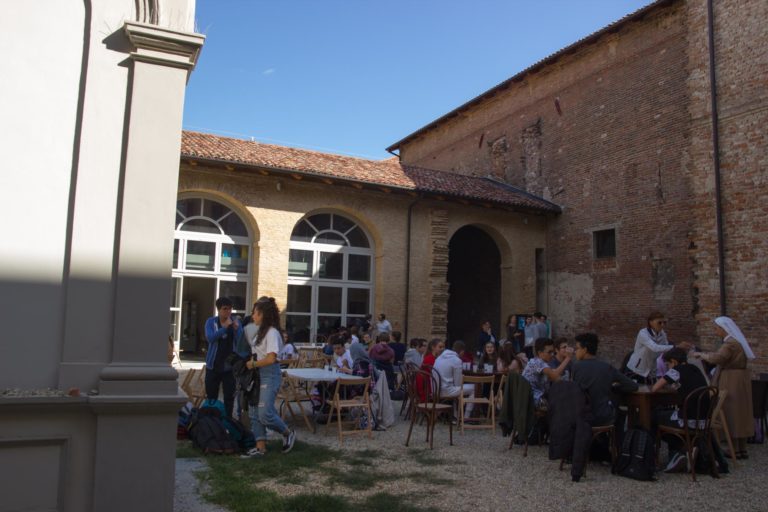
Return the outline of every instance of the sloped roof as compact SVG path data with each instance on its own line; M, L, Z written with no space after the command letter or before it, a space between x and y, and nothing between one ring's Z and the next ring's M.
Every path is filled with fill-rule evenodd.
M674 3L679 0L657 0L613 22L601 29L583 38L537 62L513 76L426 125L386 148L390 152L400 148L404 144L433 129L461 113L485 101L515 83L523 80L526 76L552 64L565 55L575 52L589 44L593 43L606 34L616 32L631 22L639 20L655 9Z
M499 181L489 178L468 176L437 170L400 165L399 159L372 160L281 146L185 130L182 134L181 158L204 161L213 164L226 164L298 175L315 177L405 191L458 198L544 213L560 213L560 206Z

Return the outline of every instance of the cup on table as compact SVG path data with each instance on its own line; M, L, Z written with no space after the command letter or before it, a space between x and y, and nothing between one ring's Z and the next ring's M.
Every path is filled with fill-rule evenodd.
M483 368L485 374L486 373L492 373L493 371L493 366L489 364L485 364Z
M331 367L330 364L326 364L325 363L324 368L326 371L331 371Z

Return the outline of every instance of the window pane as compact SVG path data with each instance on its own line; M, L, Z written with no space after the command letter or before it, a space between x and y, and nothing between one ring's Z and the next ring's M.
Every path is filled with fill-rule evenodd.
M289 252L289 267L288 272L289 276L304 277L312 277L313 252L304 250L291 249Z
M331 330L338 329L341 325L341 316L318 316L317 333L318 334L326 336L330 334Z
M311 294L312 290L311 286L295 285L288 285L288 291L286 311L295 312L304 312L309 313L311 310Z
M327 230L330 229L330 214L318 214L310 217L308 219L313 226L319 231Z
M243 222L237 214L233 212L219 222L225 234L232 236L239 236L248 237L248 232Z
M177 210L175 223L174 226L176 230L184 220L184 217L180 214L179 214Z
M352 228L355 224L350 220L346 218L339 215L333 215L333 220L332 229L341 233L345 233Z
M368 289L349 288L347 291L347 313L351 315L366 315L369 311L369 302L370 290Z
M327 287L321 286L318 290L318 304L317 311L320 313L341 313L342 297L342 288L338 287Z
M177 212L186 217L197 216L201 214L201 199L197 198L193 198L191 199L185 199L177 201Z
M226 272L247 273L248 269L248 247L244 245L226 244L222 244L221 253L221 271Z
M315 229L313 229L305 220L301 220L295 227L291 235L291 240L296 241L311 242L316 233Z
M176 338L177 327L180 316L180 311L171 311L170 315L169 336L175 341L179 341Z
M182 231L198 232L205 233L221 234L221 231L218 226L209 221L205 219L192 219L183 224L181 228Z
M310 327L311 317L307 315L298 315L288 314L286 317L286 331L288 332L289 338L293 343L308 343L310 340Z
M172 268L175 269L179 268L178 267L179 253L179 243L180 243L178 239L174 239L173 253Z
M608 230L594 231L594 236L595 258L611 258L616 256L615 233L615 229L610 229Z
M216 221L217 221L231 210L222 204L217 202L205 199L203 202L203 216L208 217Z
M370 281L370 256L351 254L347 257L349 258L348 266L348 279L358 281Z
M202 270L213 271L214 269L216 244L211 242L191 241L187 241L186 263L185 268L189 270Z
M358 226L346 235L349 240L350 245L354 247L369 248L369 243L367 237L363 231Z
M342 236L338 234L331 232L327 232L319 234L315 241L317 243L330 244L343 246L347 245L346 239Z
M218 297L227 297L233 301L233 310L242 311L240 312L246 311L246 301L247 283L236 281L221 281L220 284Z
M320 252L320 258L319 277L325 279L343 279L343 254L339 253L334 253Z

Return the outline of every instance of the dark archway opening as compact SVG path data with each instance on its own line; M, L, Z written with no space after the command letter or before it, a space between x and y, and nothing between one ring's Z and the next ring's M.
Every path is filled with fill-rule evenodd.
M491 323L494 335L499 339L499 329L501 286L500 266L501 260L499 249L493 239L481 229L471 226L465 226L455 233L449 243L449 260L447 278L449 285L448 314L448 338L449 344L458 339L464 340L468 348L474 352L478 350L478 341L481 323L488 319Z

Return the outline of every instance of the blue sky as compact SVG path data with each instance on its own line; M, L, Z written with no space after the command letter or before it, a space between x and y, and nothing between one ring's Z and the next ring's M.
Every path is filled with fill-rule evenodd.
M186 98L183 128L291 146L371 158L389 158L384 148L545 57L647 4L650 0L274 0L197 0L196 29L207 37L198 65L190 78Z

